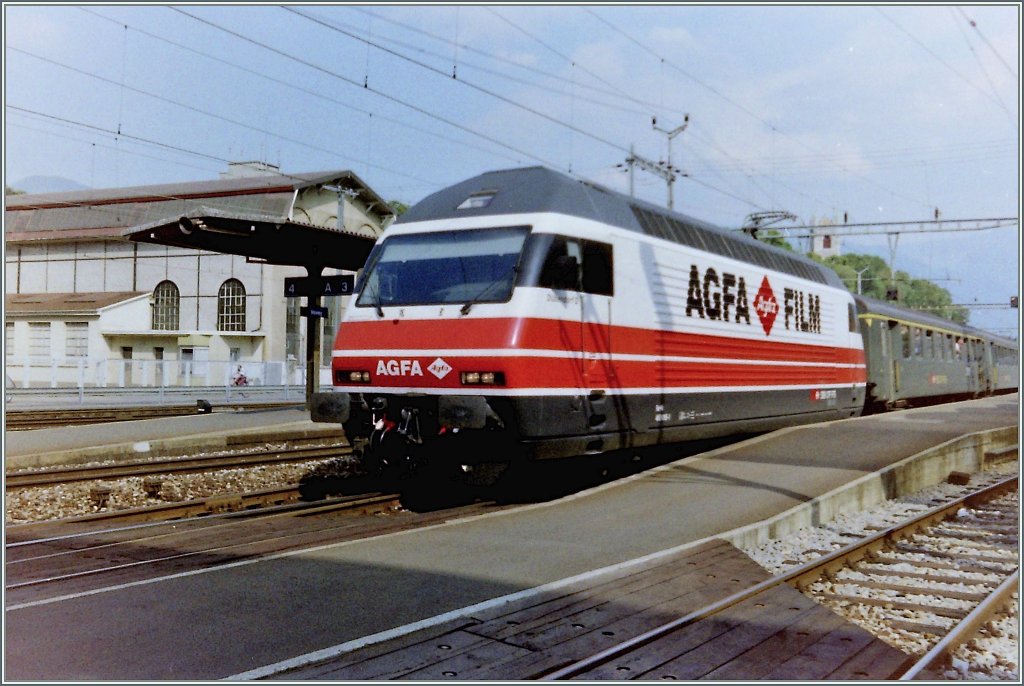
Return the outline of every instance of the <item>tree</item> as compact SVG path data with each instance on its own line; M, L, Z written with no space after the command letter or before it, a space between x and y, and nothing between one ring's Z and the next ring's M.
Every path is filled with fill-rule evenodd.
M811 257L836 271L848 289L852 292L883 300L886 298L887 287L892 278L891 271L883 259L877 256L861 254L847 254L821 258Z
M774 229L760 229L757 235L757 240L766 244L781 248L790 251L795 252L794 248L783 235L782 233Z
M387 203L391 210L395 213L396 217L399 217L403 214L409 209L409 205L397 200L392 200Z
M851 292L858 293L858 272L861 295L887 301L890 289L895 289L896 303L907 308L921 310L966 326L969 319L969 309L952 305L952 296L947 290L928 280L914 278L905 272L897 271L894 275L883 259L877 256L861 254L847 254L822 259L814 255L809 257L834 270Z
M15 189L5 184L5 196L10 195L20 195L25 194L25 191Z
M953 321L959 324L966 325L969 318L969 310L961 306L953 306L951 294L947 290L927 280L912 278L904 272L897 272L896 277L901 304L912 309L919 309Z

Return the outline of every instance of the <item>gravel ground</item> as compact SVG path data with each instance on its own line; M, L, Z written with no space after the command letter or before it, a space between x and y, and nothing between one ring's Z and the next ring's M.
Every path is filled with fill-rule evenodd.
M355 468L346 458L332 458L293 463L235 468L203 473L155 475L164 480L157 497L149 497L143 489L143 476L114 480L92 480L52 486L42 486L10 490L5 495L5 523L16 524L86 515L102 511L142 507L189 500L224 494L246 492L297 484L303 476L313 473L329 473L341 475ZM90 498L90 489L98 484L112 488L108 506L100 509ZM216 456L230 453L217 451ZM97 465L113 463L108 461Z
M771 573L779 573L849 544L855 539L895 524L913 514L930 508L933 500L958 497L974 486L1017 471L1020 466L1015 462L995 466L992 470L972 476L969 486L960 486L944 483L902 498L881 503L867 511L841 515L823 526L803 529L789 536L744 551ZM1019 597L1005 616L987 626L979 637L955 650L952 666L942 675L949 680L1020 681L1019 674ZM884 619L896 616L912 621L923 621L940 626L952 626L955 620L930 614L926 617L915 611L893 611L886 608L862 605L847 606L833 601L824 601L829 606L892 645L908 653L923 654L936 642L916 633L886 627ZM844 593L844 583L865 577L862 572L846 569L838 573L834 580L812 585L808 591ZM975 591L969 580L999 580L999 575L957 572L967 583L949 584L944 587ZM943 604L948 607L970 607L973 603L944 598ZM892 555L910 561L924 556L903 553ZM894 595L893 591L877 590L872 593L876 597ZM1014 555L1005 568L1011 571L1019 564ZM898 583L912 585L914 581L903 578ZM921 536L918 542L922 547L928 542ZM863 571L871 571L867 564Z

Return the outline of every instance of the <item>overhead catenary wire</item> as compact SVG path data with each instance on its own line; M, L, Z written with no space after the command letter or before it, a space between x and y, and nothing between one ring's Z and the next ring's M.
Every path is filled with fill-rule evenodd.
M309 61L227 28L209 20L201 18L175 7L168 8L233 36L327 74L349 84L363 89L407 107L419 113L446 123L476 135L542 163L552 168L561 168L558 164L500 141L492 136L479 132L377 89L371 85L365 86L346 77ZM622 151L628 150L614 142L605 140L600 137L576 127L572 127L549 115L537 112L541 116ZM699 182L706 188L737 199L756 207L756 203L719 188L707 182ZM343 33L347 32L314 17L309 17L289 7L282 8L297 14L331 29ZM398 57L413 62L417 62L383 46L376 46ZM518 104L506 97L499 94L492 94L496 97L517 106ZM444 72L429 65L421 65L440 75ZM352 37L364 43L367 39L357 36ZM467 84L463 79L458 83ZM481 87L475 87L485 92Z
M570 123L519 102L514 99L475 83L462 79L452 79L455 82L499 100L509 105L541 118L598 142L624 152L628 152L628 148L592 132L585 130ZM446 78L451 78L444 71L433 66L403 54L379 43L358 35L346 29L337 26L331 21L305 13L293 7L285 6L283 9L329 29L370 45L393 56L408 62Z
M995 56L1003 65L1012 76L1017 79L1018 75L1004 58L981 31L977 24L977 22L969 17L961 6L955 7L966 22L967 21Z
M97 80L118 86L122 89L152 98L205 116L223 121L230 124L273 136L278 139L289 143L335 156L385 171L424 183L432 183L431 181L405 172L380 165L367 160L360 160L342 152L314 145L305 140L291 137L202 109L167 97L125 84L118 84L116 81L91 72L44 57L18 47L8 45L7 49ZM117 133L121 134L121 125L119 120Z
M943 66L976 91L995 104L1009 116L1013 116L1001 100L981 88L971 80L950 64L915 36L879 8L875 6L875 10L884 18L917 45L925 51Z
M13 105L6 103L5 108L11 111L91 131L111 135L116 141L122 138L185 154L226 164L232 164L233 160L208 153L131 134L63 117ZM54 200L47 201L47 205L57 205L67 207L88 207L98 212L104 212L119 216L119 210L115 207L93 204L87 201L68 201ZM184 196L150 193L147 197L165 200L186 200ZM307 179L290 173L278 171L278 175L291 180L305 183ZM240 206L240 209L249 210L248 206Z
M589 9L585 9L589 14L608 27L644 51L660 60L664 60L666 64L697 84L762 124L774 133L778 133L799 146L811 152L817 152L807 144L781 131L772 123L704 81L698 78L674 62L665 58L647 45L635 38L619 27ZM910 197L884 186L873 179L853 172L848 172L856 175L866 182L894 197L900 198L928 208L930 203L923 202L919 199Z
M171 10L239 39L320 72L348 84L400 105L420 114L487 141L525 157L556 169L559 165L538 155L529 152L482 132L442 116L369 85L365 87L360 83L336 72L233 30L207 19L192 14L177 7L167 7Z
M461 41L457 47L464 52L469 52L531 74L536 75L571 86L574 82L561 75L543 70L534 66L505 58L490 53ZM606 88L576 81L575 84L577 88L643 105L645 109L639 110L620 108L624 111L647 115L650 111L650 105L622 92L618 87ZM371 12L363 8L351 7L350 9L366 14L404 29L408 31L442 43L447 43L449 39L378 13ZM497 71L474 65L474 68L518 82L530 83ZM607 107L616 107L608 103L601 103ZM398 43L392 37L391 42ZM537 87L548 87L531 84Z
M397 126L441 140L513 161L517 159L492 148L485 148L465 140L458 139L412 124L400 119L361 108L339 99L298 85L217 56L182 43L171 40L166 37L147 31L131 24L124 23L84 7L77 7L82 11L115 24L128 26L132 30L147 37L228 66L248 74L318 99L336 106L364 115L369 115ZM445 184L434 182L430 186L439 188Z

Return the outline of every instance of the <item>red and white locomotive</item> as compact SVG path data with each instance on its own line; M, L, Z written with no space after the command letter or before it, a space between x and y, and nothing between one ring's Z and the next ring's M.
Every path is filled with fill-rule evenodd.
M866 367L854 299L834 273L810 260L610 190L536 167L487 173L442 190L415 205L381 237L367 261L335 341L332 368L335 392L318 395L313 407L314 420L340 422L369 470L428 462L470 471L480 465L563 457L776 428L859 415L865 404Z

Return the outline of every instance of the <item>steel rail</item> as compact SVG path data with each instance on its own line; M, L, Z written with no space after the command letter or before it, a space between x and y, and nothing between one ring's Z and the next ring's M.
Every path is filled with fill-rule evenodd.
M178 416L197 415L197 404L188 404L153 406L111 407L74 407L63 409L25 409L5 411L5 429L10 430L28 430L73 425L86 425ZM295 406L296 402L271 402L227 403L227 406L242 408L246 410L261 410Z
M1019 482L1016 474L994 484L931 509L905 522L883 530L834 552L723 598L621 643L541 676L540 680L551 681L574 677L615 658L626 654L693 623L718 613L784 583L800 588L825 575L860 560L889 543L908 536L935 521L945 519L950 512L954 513L966 504L995 497L999 492L1013 488Z
M249 492L214 496L173 503L102 512L55 520L48 520L7 526L7 538L24 536L35 531L45 531L70 525L109 522L124 522L124 526L100 529L88 528L83 530L6 543L4 548L9 549L83 537L90 537L100 533L114 533L140 528L157 526L172 520L179 524L187 518L209 520L218 518L231 519L248 516L267 518L283 515L306 516L394 501L401 497L395 493L369 493L343 497L315 503L300 501L300 494L294 485ZM241 505L238 509L222 510L225 504Z
M335 457L351 454L351 449L347 446L301 447L263 453L248 453L197 458L169 458L154 460L123 462L115 465L58 467L4 475L6 488L23 488L33 486L50 485L97 479L112 479L171 473L201 472L222 469Z
M108 572L203 555L230 550L253 544L249 540L237 543L229 543L214 548L174 553L160 557L131 561L104 567L27 580L5 585L5 591L41 585L70 579L96 575ZM380 494L367 496L358 496L339 502L315 505L305 510L269 513L267 517L297 516L336 510L352 510L396 502L399 496L395 494ZM263 541L288 539L294 534L283 534ZM151 540L158 537L178 534L181 532L171 532L149 537L141 540ZM91 549L77 549L68 553L80 553ZM39 558L30 558L22 562L31 562ZM94 546L93 550L105 546Z
M1018 568L996 588L943 638L905 672L898 679L902 681L914 680L925 671L940 663L953 649L974 637L979 629L1012 600L1012 594L1017 590L1020 579L1020 571Z

